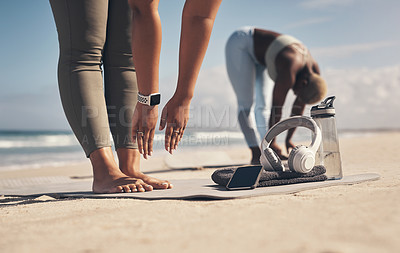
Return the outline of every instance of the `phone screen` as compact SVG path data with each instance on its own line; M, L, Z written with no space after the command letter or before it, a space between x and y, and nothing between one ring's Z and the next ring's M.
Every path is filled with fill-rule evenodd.
M231 190L232 189L246 189L255 188L257 183L258 183L259 176L262 169L262 166L245 166L241 167L238 167L234 173L227 186L226 187Z

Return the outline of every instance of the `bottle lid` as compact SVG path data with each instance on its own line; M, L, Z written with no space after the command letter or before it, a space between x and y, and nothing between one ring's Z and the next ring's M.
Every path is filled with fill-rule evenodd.
M311 116L314 117L327 117L334 116L335 114L335 108L333 107L333 103L336 97L334 96L332 96L327 98L318 105L312 107L311 110Z

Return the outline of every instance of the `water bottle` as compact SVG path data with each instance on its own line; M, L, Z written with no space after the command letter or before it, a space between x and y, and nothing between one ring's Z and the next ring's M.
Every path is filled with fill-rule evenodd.
M335 95L327 98L318 105L311 107L311 116L320 128L322 135L322 141L316 155L316 165L321 164L326 168L326 175L328 179L341 179L343 175L342 174L342 170L340 153L339 148L339 142L337 132L335 114L335 108L333 107L333 103L335 99Z

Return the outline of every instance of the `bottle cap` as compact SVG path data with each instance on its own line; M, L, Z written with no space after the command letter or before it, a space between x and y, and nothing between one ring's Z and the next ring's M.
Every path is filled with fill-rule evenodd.
M311 116L314 117L327 117L334 116L335 114L335 108L333 107L333 103L336 97L334 96L332 96L327 98L318 105L312 107L311 110Z

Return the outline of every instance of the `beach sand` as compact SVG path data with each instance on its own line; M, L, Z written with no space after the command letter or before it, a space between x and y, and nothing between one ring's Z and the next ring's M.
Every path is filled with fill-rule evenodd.
M37 198L12 198L3 196L0 200L0 252L216 252L400 252L400 159L400 132L386 132L364 136L341 138L340 144L344 174L348 175L361 173L376 172L382 176L380 180L345 186L337 186L305 191L296 194L265 196L241 199L212 201L157 200L153 201L126 199L68 199L60 200L45 196ZM0 179L59 175L83 177L91 177L91 169L88 163L72 166L0 172ZM143 170L156 177L168 179L205 178L210 176L214 170L168 170L163 164L163 154L143 162ZM247 148L227 148L228 153L234 157L251 158ZM176 152L187 152L185 149Z

